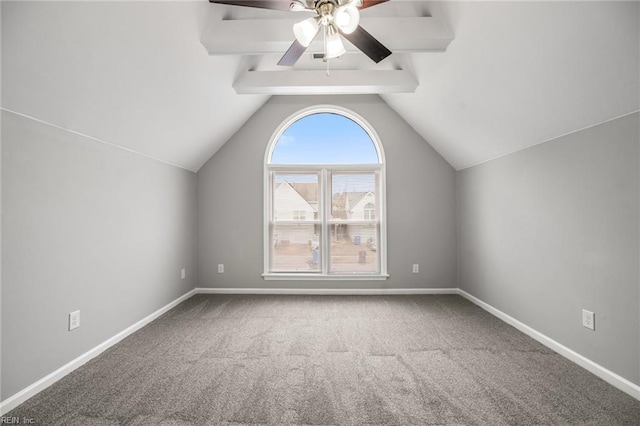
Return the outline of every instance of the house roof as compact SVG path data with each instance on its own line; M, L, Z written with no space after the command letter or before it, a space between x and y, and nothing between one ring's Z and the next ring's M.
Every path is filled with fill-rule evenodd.
M1 2L2 60L2 108L196 172L270 97L263 94L237 94L233 86L239 74L277 61L280 55L209 55L201 43L204 32L229 18L294 19L290 13L213 4L204 1L188 2ZM453 166L459 170L640 109L639 32L639 2L438 2L394 0L362 11L362 19L382 17L392 25L403 17L431 16L450 28L454 38L443 53L395 53L376 66L361 53L350 53L332 64L364 73L373 70L408 70L419 84L414 93L381 93L381 97ZM312 61L309 57L306 63L280 72L300 71Z
M369 192L342 192L334 195L332 202L332 215L334 218L338 218L347 219L347 210L351 211L351 209L361 201Z
M311 204L318 203L318 183L307 183L293 182L295 183L290 183L291 187L303 197L307 202Z

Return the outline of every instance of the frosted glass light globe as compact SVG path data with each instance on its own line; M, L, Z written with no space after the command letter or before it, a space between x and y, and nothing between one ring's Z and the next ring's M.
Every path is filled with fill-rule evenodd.
M351 2L351 4L341 7L337 9L335 14L334 21L341 31L347 34L351 34L358 27L359 23L359 12L357 8Z
M293 29L294 35L297 41L304 47L308 47L315 37L318 32L319 26L318 19L315 17L311 17L293 25Z

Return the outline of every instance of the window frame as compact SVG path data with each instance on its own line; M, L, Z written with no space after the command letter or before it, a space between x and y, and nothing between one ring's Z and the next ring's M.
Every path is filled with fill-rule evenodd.
M263 203L263 256L264 260L262 277L266 280L386 280L389 276L387 270L387 235L386 212L386 164L380 138L369 123L353 111L334 105L319 105L303 109L293 114L281 123L271 137L265 154L263 184L264 182ZM379 272L370 273L362 272L340 273L331 273L327 267L322 267L320 272L305 273L301 272L270 272L271 238L270 228L274 221L270 214L273 210L271 189L273 172L288 172L316 172L320 174L320 190L318 207L320 228L322 233L320 237L323 242L321 252L321 262L326 266L329 262L327 256L329 252L330 228L335 221L327 217L326 203L330 201L330 176L332 172L373 172L378 174L378 190L374 222L379 226L377 246L379 257ZM355 122L369 135L378 156L378 163L372 164L271 164L274 149L283 133L294 123L307 116L321 113L328 113L340 115Z
M363 210L364 216L364 220L369 221L375 221L376 219L376 209L375 204L369 203L368 203L364 206ZM369 206L373 206L374 207L369 207Z

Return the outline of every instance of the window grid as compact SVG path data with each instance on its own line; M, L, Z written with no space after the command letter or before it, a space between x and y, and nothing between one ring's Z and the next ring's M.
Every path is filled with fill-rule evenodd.
M265 263L263 278L268 279L288 280L311 279L328 280L332 279L347 280L378 280L387 279L386 258L385 188L384 157L378 137L362 119L348 111L338 107L329 106L309 108L296 114L285 121L273 135L265 156ZM283 134L292 123L308 115L322 112L343 115L355 122L367 132L378 154L379 163L369 164L293 164L289 163L279 164L272 164L270 160L274 149ZM271 236L276 225L313 223L317 232L309 241L311 248L317 248L318 270L310 269L306 272L297 271L293 273L276 271L272 267L273 257L271 251ZM319 191L316 211L311 219L307 211L303 221L299 212L290 221L276 219L277 214L273 208L274 174L279 172L296 174L313 173L319 177ZM345 220L332 218L332 192L331 177L335 174L358 174L367 173L375 175L375 189L369 194L375 198L374 208L363 209L358 219ZM332 271L332 257L331 238L335 234L337 226L360 225L374 232L375 238L361 238L359 244L374 252L377 262L373 271L352 271L336 270Z
M295 166L267 165L270 177L271 195L269 202L272 218L269 224L271 243L274 247L269 247L269 267L266 273L298 273L303 272L326 276L345 275L380 275L382 271L382 259L377 249L381 236L380 224L376 217L377 203L365 203L363 209L363 217L349 218L345 210L343 218L333 218L334 210L333 196L339 191L333 185L333 177L352 176L356 177L370 175L375 185L363 196L379 200L380 176L381 165L370 165L366 172L362 167L352 171L350 166L323 166L300 165L294 174ZM290 220L277 219L285 215L278 207L277 192L282 182L278 182L278 177L285 176L290 177L287 182L296 180L291 176L318 177L317 217L310 221L305 210L292 209ZM315 226L314 233L305 237L310 247L310 253L307 257L311 259L308 269L297 267L281 267L276 261L276 248L291 247L294 243L300 245L304 243L285 237L281 230L285 227L307 226L310 233L311 226ZM351 253L352 257L358 256L358 270L340 267L339 262L341 255L336 253L338 247L336 243L340 237L349 238L353 245L352 249L361 248L357 253ZM358 235L351 235L339 230L351 227L359 230ZM290 184L292 188L296 186L295 182ZM344 195L348 197L350 192L346 191ZM355 265L355 261L346 265Z

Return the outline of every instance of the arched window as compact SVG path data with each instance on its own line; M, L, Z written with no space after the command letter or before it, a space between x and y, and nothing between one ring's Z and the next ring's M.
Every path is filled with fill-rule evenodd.
M385 188L384 157L380 141L371 127L360 117L350 111L331 105L306 109L287 119L274 134L268 147L265 159L265 254L264 275L266 279L383 279L387 277L386 260Z

